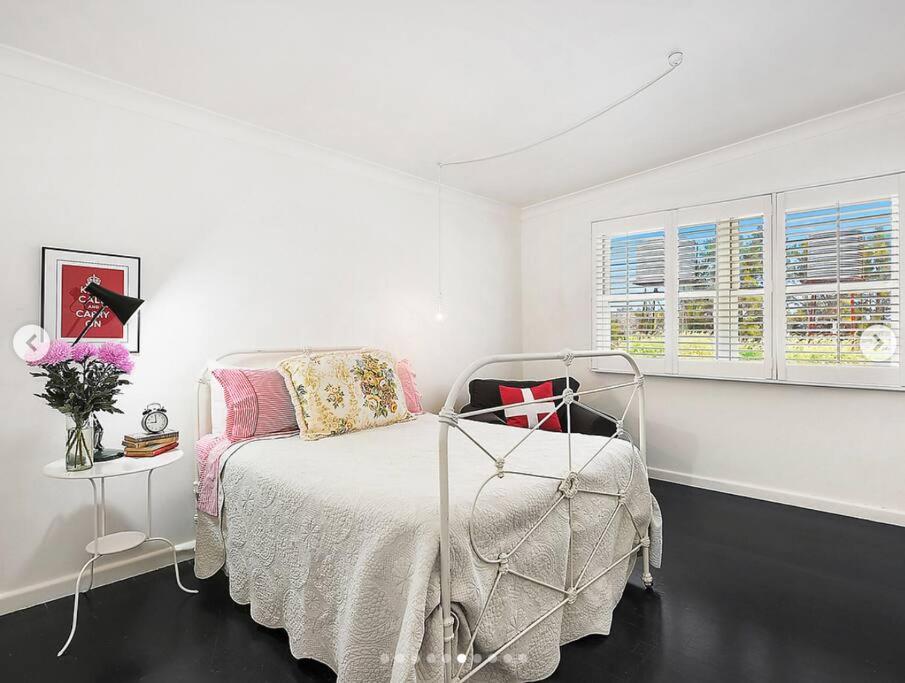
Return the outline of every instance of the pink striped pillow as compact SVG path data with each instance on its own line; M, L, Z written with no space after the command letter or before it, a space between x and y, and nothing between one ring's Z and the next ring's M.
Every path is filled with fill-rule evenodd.
M220 368L212 371L217 380L223 388L226 402L226 425L225 434L230 441L235 441L260 436L298 431L294 408L283 379L277 370L261 370L230 368Z
M397 362L396 368L398 377L403 390L407 409L414 415L419 415L424 413L421 402L422 396L417 387L415 376L408 359L403 359Z

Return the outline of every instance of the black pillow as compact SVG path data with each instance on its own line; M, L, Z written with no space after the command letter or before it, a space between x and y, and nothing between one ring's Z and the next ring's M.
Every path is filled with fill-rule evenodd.
M470 405L472 409L485 409L500 406L502 402L499 390L500 385L521 388L532 387L547 381L552 381L553 395L558 396L562 394L566 387L566 377L560 377L550 380L510 380L488 379L474 379L469 382ZM562 405L557 411L561 425L565 428L567 417L566 405ZM580 384L574 377L569 377L569 385L575 393L579 390ZM505 415L503 409L492 413L505 422ZM562 399L554 399L555 402Z

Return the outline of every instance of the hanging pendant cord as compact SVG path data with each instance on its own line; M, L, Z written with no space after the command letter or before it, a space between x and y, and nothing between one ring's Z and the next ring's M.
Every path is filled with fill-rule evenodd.
M682 64L684 57L682 52L677 51L669 54L668 59L668 68L638 88L579 121L565 128L543 138L503 152L473 158L439 162L438 165L441 169L446 166L462 165L489 161L513 155L530 149L565 135L583 126L600 117L648 89L671 73Z
M443 225L442 221L443 215L442 172L442 165L438 165L437 174L437 311L435 316L437 321L440 322L444 319L443 302L443 274L442 269L443 261L442 257L443 253Z
M683 63L684 56L683 52L677 51L668 54L668 68L636 89L581 120L565 128L545 137L506 151L479 157L437 162L437 198L438 212L437 227L438 231L437 252L437 308L436 319L441 322L444 318L443 296L442 252L443 248L442 199L442 172L444 167L484 162L506 157L520 153L565 135L593 121L640 94L667 76Z

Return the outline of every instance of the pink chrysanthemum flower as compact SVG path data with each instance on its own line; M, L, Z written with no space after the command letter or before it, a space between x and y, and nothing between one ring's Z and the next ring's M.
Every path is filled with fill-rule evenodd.
M127 348L123 345L117 343L109 342L100 345L97 349L97 359L102 362L107 363L114 366L124 373L131 373L134 367L134 363Z
M74 361L82 362L92 356L97 356L97 348L92 344L85 342L80 342L71 347L71 356Z
M45 353L39 357L27 361L28 365L35 366L46 366L59 364L70 360L72 356L70 345L57 339L48 346Z

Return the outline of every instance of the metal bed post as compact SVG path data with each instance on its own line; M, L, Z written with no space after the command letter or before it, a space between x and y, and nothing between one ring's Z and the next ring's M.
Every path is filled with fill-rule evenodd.
M644 378L642 376L638 378L638 406L639 438L639 449L643 463L647 467L646 433L645 400L645 395Z
M644 378L642 376L638 378L638 384L637 388L638 394L639 446L640 456L645 468L645 477L648 477L647 466L646 434L645 413L645 395ZM645 537L641 539L642 549L641 553L642 557L642 572L641 577L643 585L648 589L653 588L653 578L650 567L650 525L648 525Z
M444 420L442 412L439 436L440 533L440 584L441 610L443 634L443 650L442 663L444 671L444 682L448 683L452 682L452 671L454 659L454 621L451 613L450 592L449 492L448 481L448 434L449 426Z
M457 660L455 649L455 621L451 611L450 590L449 490L448 469L448 436L450 426L457 427L458 419L454 409L455 402L465 383L485 362L479 360L473 363L455 381L439 414L440 429L439 439L440 535L440 564L441 614L443 634L443 653L442 662L444 674L444 683L452 683L459 678L452 672Z

